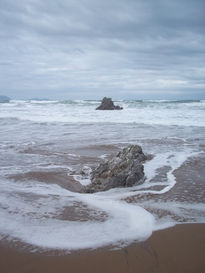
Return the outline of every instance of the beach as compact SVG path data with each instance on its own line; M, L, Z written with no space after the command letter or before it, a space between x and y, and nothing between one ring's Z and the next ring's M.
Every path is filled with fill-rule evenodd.
M120 111L96 111L99 101L18 101L12 101L0 105L0 245L0 268L3 273L84 272L138 272L195 273L204 272L205 210L205 123L203 117L205 110L205 101L120 101L116 102L124 109ZM130 145L140 145L148 159L144 163L144 183L130 187L120 188L89 194L84 192L84 187L91 182L91 172L101 163L111 158Z
M135 243L128 247L117 250L109 250L103 249L86 251L67 254L65 253L41 253L43 254L22 252L17 249L12 249L0 246L0 264L1 272L8 273L65 273L69 272L76 273L105 273L109 272L116 273L130 273L134 272L147 273L173 273L203 273L205 270L205 224L188 224L186 225L178 225L174 227L160 231L154 232L152 236L147 240L143 242Z

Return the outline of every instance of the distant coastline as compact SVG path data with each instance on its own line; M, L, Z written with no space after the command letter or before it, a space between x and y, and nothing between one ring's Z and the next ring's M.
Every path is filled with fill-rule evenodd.
M5 103L10 102L11 98L7 97L9 96L0 95L0 103Z

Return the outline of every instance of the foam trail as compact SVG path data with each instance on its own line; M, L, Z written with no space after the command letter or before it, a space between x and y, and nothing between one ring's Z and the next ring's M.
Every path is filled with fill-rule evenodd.
M171 213L173 220L177 215L178 222L183 223L205 223L205 204L203 203L191 203L172 201L168 201L164 202L162 201L154 202L150 201L147 201L142 204L147 208L157 209L157 210Z
M113 200L108 200L96 195L82 194L76 194L59 188L55 193L55 197L53 190L58 188L51 186L42 188L38 185L34 191L34 187L29 191L24 187L18 192L30 193L34 194L45 193L38 201L36 207L31 204L26 206L24 201L15 194L8 202L7 198L1 198L0 219L1 217L0 228L1 234L8 234L13 238L17 238L29 244L44 248L67 249L73 250L75 249L92 248L112 244L118 244L122 239L124 243L134 240L141 240L150 236L154 227L154 217L144 209L136 205L130 204L123 201ZM49 217L58 213L60 207L58 201L64 206L68 206L77 201L81 202L91 208L105 212L109 216L103 221L88 220L87 222L73 221L64 221ZM58 194L59 200L53 202ZM47 197L49 193L51 196Z
M96 193L97 195L104 196L104 198L108 198L119 199L131 197L137 195L148 194L157 194L159 195L168 192L172 188L173 188L176 182L175 176L174 176L173 172L183 164L189 157L193 157L202 153L200 152L191 152L187 153L181 152L176 152L174 156L173 153L168 153L160 154L154 157L151 161L147 161L144 165L144 169L146 180L143 184L129 188L118 188L112 189L106 192L102 192ZM164 166L169 166L170 169L167 173L167 180L164 182L157 182L151 183L151 181L155 176L157 174L157 170ZM165 186L160 190L150 190L148 189L153 186Z
M145 209L145 207L158 209L162 206L165 208L171 208L172 212L179 215L185 208L188 212L190 208L186 209L182 204L182 209L176 206L168 204L166 205L142 202L141 206L125 202L122 199L140 194L153 193L159 195L171 189L174 185L176 181L172 172L177 168L190 156L198 155L199 153L188 152L188 155L182 152L176 152L175 155L168 153L161 154L157 156L152 160L146 163L145 170L147 178L147 182L142 185L130 188L122 189L115 189L105 192L93 194L83 194L71 192L55 184L48 184L33 182L25 182L17 183L3 179L0 184L0 233L3 237L9 235L11 239L15 238L32 245L42 248L67 249L70 250L90 248L96 248L101 246L127 244L135 240L142 240L148 238L154 230L164 228L173 225L173 219L163 218L164 221L155 219L155 217ZM106 217L95 221L92 217L86 221L59 220L58 217L66 207L72 207L77 203L82 204L92 210L97 214L104 213ZM165 186L162 190L148 190L154 184L151 182L157 173L158 168L169 165L170 169L167 173L167 180L156 184ZM202 218L196 218L203 222L203 216L198 215Z

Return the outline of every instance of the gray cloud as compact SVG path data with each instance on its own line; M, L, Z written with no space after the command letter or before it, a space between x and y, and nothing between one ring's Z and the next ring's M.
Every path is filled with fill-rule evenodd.
M60 98L101 98L104 94L117 98L205 98L205 83L204 79L205 71L205 36L204 32L205 24L205 7L204 0L158 0L154 1L132 0L81 0L77 1L71 0L52 1L48 0L23 0L19 1L7 0L1 0L0 5L0 93L19 98L41 97Z

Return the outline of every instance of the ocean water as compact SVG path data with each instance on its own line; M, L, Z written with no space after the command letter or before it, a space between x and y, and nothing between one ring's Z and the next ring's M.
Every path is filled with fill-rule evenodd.
M152 101L119 101L115 103L123 107L123 111L95 111L100 101L27 101L13 100L9 103L0 103L0 241L12 244L18 244L23 248L35 251L42 251L50 249L67 250L90 249L107 246L121 247L136 241L146 240L156 230L163 229L176 224L197 223L205 223L205 101L168 101L164 100ZM81 193L83 186L90 183L90 173L92 168L130 144L137 144L142 146L144 153L153 155L153 159L146 162L144 166L146 179L143 185L126 188L119 188L93 194L87 194ZM82 171L87 174L82 176Z

